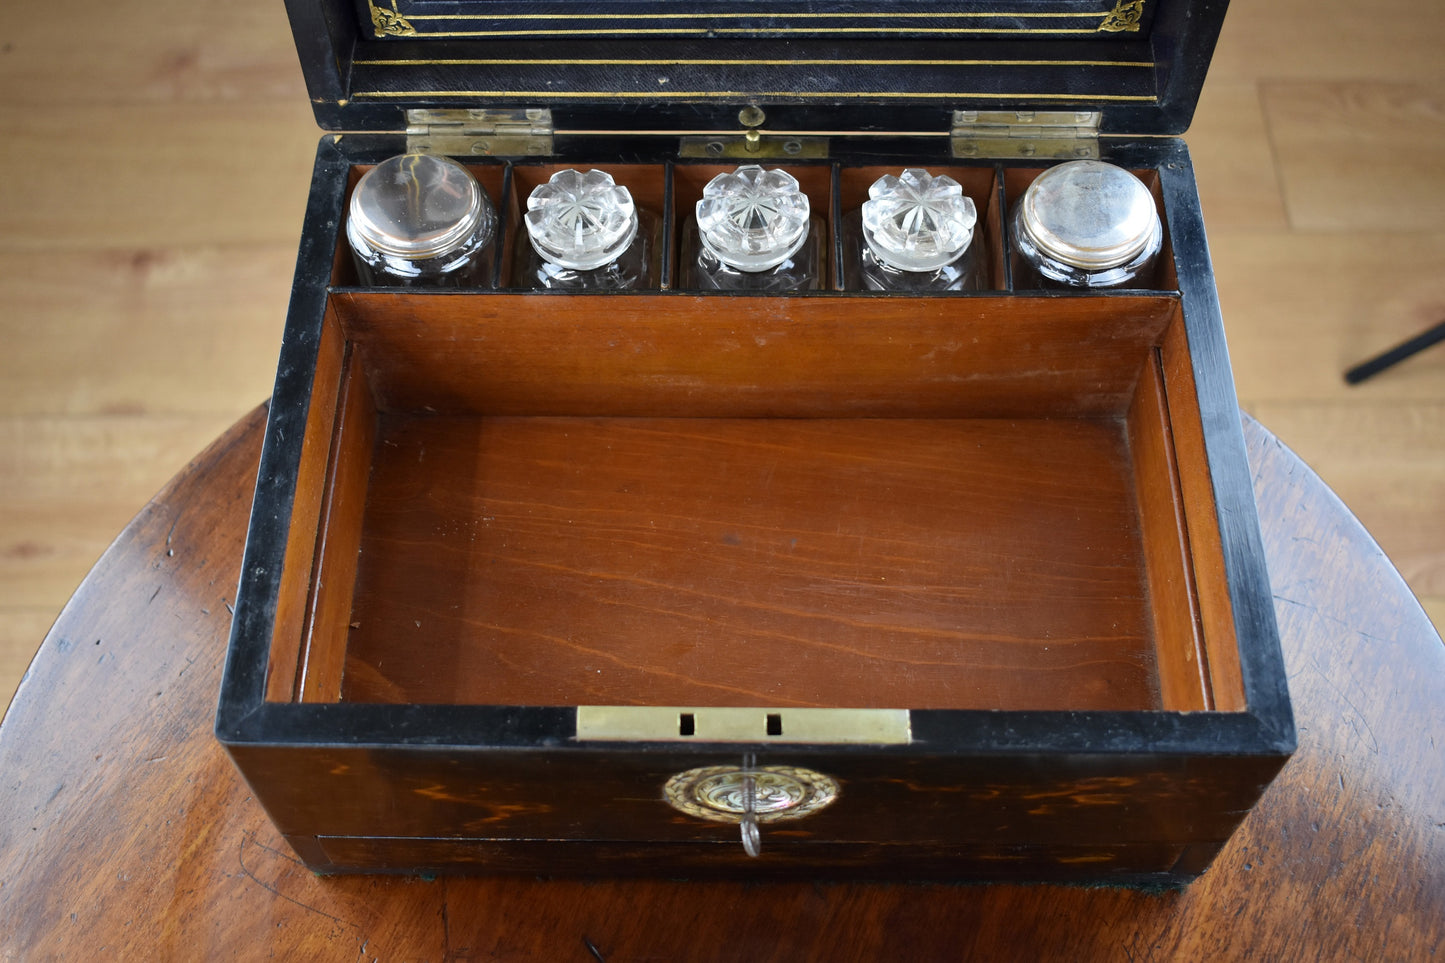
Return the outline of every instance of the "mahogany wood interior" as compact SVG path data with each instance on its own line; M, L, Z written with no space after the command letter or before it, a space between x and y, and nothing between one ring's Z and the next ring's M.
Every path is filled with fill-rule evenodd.
M561 704L1136 708L1156 705L1147 598L1123 424L1116 420L575 418L445 416L398 413L381 417L342 694L354 701Z
M1168 296L798 299L730 298L724 313L707 296L591 296L340 291L332 295L297 504L267 698L405 703L790 705L1029 709L1241 709L1242 691L1178 298Z
M313 375L313 389L297 476L297 494L292 509L280 592L273 626L273 639L266 680L266 698L272 701L291 701L299 683L299 664L304 638L310 631L307 615L311 593L312 574L324 505L340 389L347 351L345 338L333 307L328 304Z
M380 409L526 415L777 417L1121 417L1128 407L1146 347L1156 343L1178 307L1174 297L970 298L965 310L948 298L718 298L705 295L598 295L561 298L521 293L466 294L342 291L332 295L350 341L365 348L365 371Z
M1207 464L1192 362L1183 323L1174 323L1166 329L1158 354L1162 370L1170 417L1169 428L1171 444L1178 468L1179 495L1187 524L1180 534L1188 543L1198 601L1196 617L1200 622L1209 683L1216 710L1243 711L1246 707L1232 604L1226 581L1220 524L1217 516L1210 472Z

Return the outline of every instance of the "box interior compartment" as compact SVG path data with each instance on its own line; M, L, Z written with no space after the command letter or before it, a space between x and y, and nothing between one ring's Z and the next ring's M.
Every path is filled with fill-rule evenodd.
M334 290L328 301L268 668L268 700L410 704L791 706L1067 710L1243 710L1243 688L1180 303L1174 295L849 299L627 295L575 296Z
M711 163L627 164L606 162L561 164L486 162L473 158L466 165L496 205L499 219L493 289L513 288L513 264L526 229L521 220L529 193L555 173L571 166L582 171L597 166L629 189L638 207L659 217L663 230L661 288L676 287L682 230L709 180L718 174L736 169L737 163ZM1012 290L1012 260L1007 216L1030 183L1046 168L1039 166L1016 167L999 164L954 165L924 164L929 173L954 178L975 204L978 216L973 244L983 251L990 291ZM847 216L862 207L872 183L885 174L898 174L908 165L872 165L798 161L764 161L763 167L779 167L796 176L827 232L825 290L845 290L839 260L843 246L840 236ZM1137 168L1133 172L1149 188L1164 225L1164 243L1151 289L1174 292L1178 286L1158 171ZM334 261L330 284L335 288L357 287L357 276L343 232ZM348 204L351 191L370 165L355 165L350 172L346 193ZM789 297L815 296L818 292L797 292Z

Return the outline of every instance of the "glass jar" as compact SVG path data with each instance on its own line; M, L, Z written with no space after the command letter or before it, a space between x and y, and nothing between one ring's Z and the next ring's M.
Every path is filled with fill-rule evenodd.
M978 290L987 287L987 271L980 245L974 244L977 209L958 182L944 175L934 176L924 169L904 169L900 176L886 175L872 183L868 201L843 219L845 289L921 293Z
M513 284L521 288L583 292L631 290L657 287L660 281L661 219L637 208L627 187L617 185L611 175L596 169L583 173L572 169L557 172L530 193L523 221L527 230L518 236Z
M717 175L707 184L683 230L681 288L692 290L748 291L770 293L818 289L822 286L825 232L822 220L812 216L809 200L794 176L780 169L765 170L758 165L744 165L731 172Z
M1011 220L1014 288L1106 289L1111 288L1147 288L1155 285L1156 265L1162 245L1162 226L1156 204L1148 188L1130 171L1101 161L1081 160L1067 162L1046 170L1031 183L1016 206Z
M369 286L487 287L492 283L497 216L491 200L466 167L446 157L414 153L388 158L364 174L351 194L346 231L360 283Z

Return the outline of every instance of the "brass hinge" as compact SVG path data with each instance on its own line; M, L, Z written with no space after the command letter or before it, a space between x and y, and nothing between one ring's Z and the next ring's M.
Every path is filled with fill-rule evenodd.
M1054 159L1098 158L1098 135L1101 113L1084 111L954 111L951 134L952 152L958 158L983 157L1009 159L1029 158Z
M415 109L407 111L407 151L434 153L449 156L493 155L515 157L549 155L553 153L553 128L550 110L543 108L507 109L480 108L476 109Z

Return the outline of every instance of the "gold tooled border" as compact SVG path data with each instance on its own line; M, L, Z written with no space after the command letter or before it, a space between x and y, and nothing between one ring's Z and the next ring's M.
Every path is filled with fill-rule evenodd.
M978 92L912 92L901 94L895 91L706 91L658 90L636 91L616 90L598 91L462 90L433 90L381 91L355 91L351 98L359 99L522 98L552 101L570 99L662 98L733 99L880 99L914 101L924 99L941 99L962 102L970 100L998 100L1022 103L1033 101L1066 101L1082 103L1106 102L1115 103L1139 102L1156 103L1158 97L1151 95L1130 95L1020 92L1006 93Z
M756 29L713 29L685 26L655 28L557 29L418 31L414 23L465 20L484 20L495 23L564 21L569 23L593 21L714 21L759 17L756 13L600 14L500 14L485 16L474 14L400 14L397 0L389 0L389 6L377 6L377 0L367 0L375 36L460 38L501 37L528 35L545 36L756 34ZM1094 27L1048 28L896 27L837 27L820 30L816 24L806 27L772 27L763 32L775 35L824 32L831 34L883 33L943 35L1040 34L1088 35L1103 32L1139 32L1146 0L1116 0L1112 9L1089 14L1064 11L968 11L939 14L916 12L850 12L770 15L769 19L784 22L816 21L825 19L943 21L978 19L1009 19L1032 20L1061 19L1087 20L1097 15L1100 23Z
M598 58L594 59L561 59L539 58L517 59L479 58L446 59L356 59L354 66L381 67L445 66L711 66L883 66L906 67L1106 67L1152 69L1156 66L1152 61L959 59L955 60L880 59L876 60L803 59L679 59L675 58L649 59Z

